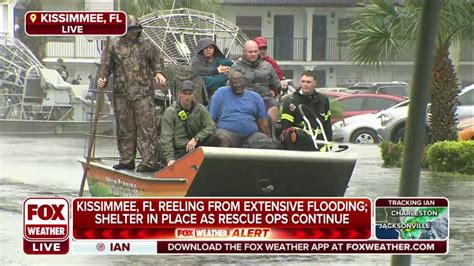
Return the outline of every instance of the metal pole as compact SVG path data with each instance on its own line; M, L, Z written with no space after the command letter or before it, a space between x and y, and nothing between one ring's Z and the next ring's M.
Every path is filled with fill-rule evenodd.
M439 17L442 4L442 0L424 0L421 18L421 23L417 45L416 57L412 82L411 99L405 135L405 145L401 173L399 191L399 195L403 197L413 197L418 196L421 164L422 157L425 141L427 107L431 85L434 58L435 42L437 37L439 25ZM410 265L411 259L411 255L392 255L391 265Z
M83 195L85 183L89 169L92 158L93 152L94 154L97 129L103 102L104 102L105 94L104 92L105 88L103 87L98 87L99 93L97 96L97 105L91 132L87 153L86 162L83 168L83 175L81 181L79 193L79 197L82 197ZM101 63L99 74L101 78L109 78L106 76L105 65L106 65L109 48L110 40L110 36L107 36L107 40L106 47L103 53L103 59Z

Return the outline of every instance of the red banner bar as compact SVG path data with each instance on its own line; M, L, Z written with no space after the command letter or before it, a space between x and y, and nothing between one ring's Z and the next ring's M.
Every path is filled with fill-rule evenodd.
M324 228L320 229L314 228L243 228L223 229L209 228L211 229L193 228L160 228L140 229L118 228L110 229L104 228L102 229L74 229L73 234L74 238L84 240L101 239L105 240L112 239L195 239L244 238L263 239L261 238L276 239L366 239L370 238L371 230L367 228L339 229L334 229Z
M243 238L288 239L368 239L371 234L371 201L367 198L104 198L78 198L73 200L73 236L77 239L142 239L185 238L204 239L216 237Z
M38 11L30 11L25 14L24 20L25 24L25 32L29 35L114 35L122 35L126 33L127 29L126 15L123 11L109 12L60 12Z
M24 253L31 255L61 255L69 253L69 239L62 241L30 241L24 238L23 245L23 249Z
M375 200L375 206L378 207L428 207L432 206L441 207L447 207L449 202L446 198L423 198L419 197L415 198L407 198L397 197L395 198L379 198Z

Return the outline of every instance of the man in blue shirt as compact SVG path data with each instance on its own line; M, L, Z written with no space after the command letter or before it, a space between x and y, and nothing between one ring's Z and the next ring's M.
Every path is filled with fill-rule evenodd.
M230 78L230 86L221 87L216 92L212 98L210 106L210 112L212 119L216 122L217 128L216 136L220 139L222 147L241 147L244 142L251 142L270 137L270 131L265 106L263 101L259 94L244 88L245 84L245 79L241 72L232 72Z

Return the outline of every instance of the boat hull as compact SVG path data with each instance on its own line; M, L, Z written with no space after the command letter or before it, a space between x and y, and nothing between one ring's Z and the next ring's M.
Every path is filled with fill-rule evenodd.
M145 197L183 197L206 196L230 196L234 197L263 196L289 197L293 196L306 197L322 196L329 197L344 195L354 168L356 161L354 154L308 152L256 149L245 149L202 147L177 161L173 167L167 167L155 173L141 174L131 170L117 170L96 162L91 162L87 177L90 194L99 197L122 196Z

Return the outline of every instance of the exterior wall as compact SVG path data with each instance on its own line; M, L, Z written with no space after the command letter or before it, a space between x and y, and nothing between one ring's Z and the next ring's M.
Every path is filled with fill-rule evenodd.
M55 36L53 37L48 37L48 42L46 45L46 53L47 57L44 60L46 66L49 67L54 68L57 58L63 58L68 69L69 73L69 77L68 82L80 75L82 79L79 84L89 84L88 76L91 74L95 75L96 67L94 64L100 61L100 54L97 49L98 45L98 41L92 38L84 36L70 37ZM42 0L42 5L44 10L53 11L72 11L70 10L82 11L86 6L94 10L109 10L113 5L113 0L70 0L66 1L62 0Z
M67 1L61 0L41 0L42 5L44 10L53 11L69 11L73 10L76 11L80 11L84 10L84 0L71 0Z
M230 5L221 7L219 15L236 24L236 15L262 17L262 24L261 29L262 35L269 38L269 53L273 55L273 44L275 15L292 15L294 19L294 25L293 32L298 51L293 53L295 60L278 60L282 70L291 70L293 74L293 80L298 80L300 74L305 70L320 70L325 72L326 87L340 87L363 81L391 81L395 80L410 82L413 69L412 65L413 55L407 54L398 61L382 70L375 72L365 71L347 60L345 48L337 43L340 18L350 18L350 12L348 8L343 8L287 6L237 6ZM46 63L53 63L60 57L64 59L71 72L71 77L79 74L83 77L82 84L87 83L87 76L96 71L93 62L99 62L98 43L86 37L52 37L46 46L47 54ZM103 6L110 8L112 0L42 0L44 10L62 11L67 10L83 10L87 8L99 9ZM312 37L313 15L321 15L326 16L326 32L327 36L326 49L326 57L324 61L312 61ZM464 84L473 82L474 64L473 46L464 44L460 50L460 56L458 72L460 83ZM0 32L7 28L9 33L13 34L14 15L13 10L15 0L9 0L9 2L0 4L2 17L0 21ZM5 9L4 4L8 4Z
M262 35L267 36L273 36L273 24L275 15L294 15L294 38L304 38L304 28L300 26L303 25L304 19L304 10L300 8L282 7L257 6L253 7L231 6L224 6L219 14L221 16L227 20L235 24L236 22L236 16L258 16L262 17ZM234 11L239 8L239 13Z
M274 38L273 25L275 15L294 15L294 38L306 38L306 57L301 60L288 61L280 60L276 58L282 70L293 70L293 80L298 80L300 74L305 70L320 70L325 71L326 87L340 87L364 81L404 81L409 83L412 77L414 57L414 51L409 51L400 56L395 63L388 65L384 68L373 72L366 71L358 66L352 64L347 58L347 54L344 48L335 43L338 37L339 25L339 19L344 18L350 18L350 8L290 7L262 6L225 6L219 15L234 23L236 22L236 15L246 14L245 16L262 16L262 26L261 31L263 36L270 38ZM326 60L322 61L312 61L312 37L313 15L321 15L326 16L327 25L326 30L327 37L326 48ZM461 49L461 59L459 60L458 75L460 83L465 84L472 83L474 79L473 77L474 69L473 54L474 50L471 40L471 45L465 41ZM273 49L269 40L269 53L273 56Z
M7 1L0 3L0 34L7 34L10 36L14 36L14 27L15 21L14 12L14 8L16 1L14 0L7 0Z

